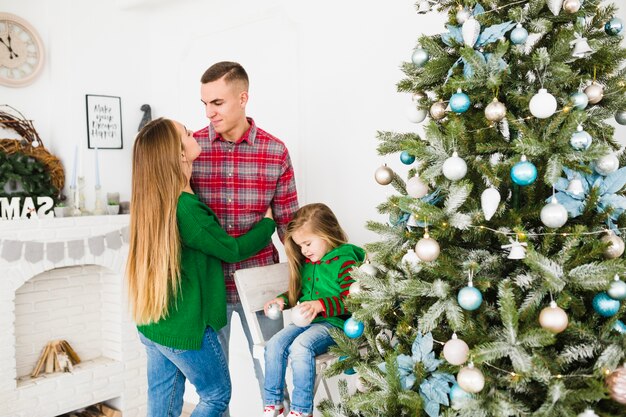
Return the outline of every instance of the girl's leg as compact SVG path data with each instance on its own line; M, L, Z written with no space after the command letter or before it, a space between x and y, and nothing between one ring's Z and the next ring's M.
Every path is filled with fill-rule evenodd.
M264 353L265 361L264 405L282 405L284 398L285 375L287 364L287 360L290 346L295 339L308 328L302 328L291 324L286 327L277 333L267 342Z
M191 416L196 417L220 417L227 408L231 395L231 383L227 363L216 333L212 328L208 327L205 332L200 350L178 350L157 345L159 349L171 362L175 364L182 373L194 386L199 396L199 402ZM182 407L182 390L181 392L181 409ZM180 415L179 411L176 417Z
M315 356L327 352L328 348L335 344L329 332L332 325L325 323L314 323L295 339L291 345L289 355L293 372L293 380L294 388L290 410L304 414L312 414L313 410L314 394L313 390L315 379Z
M161 346L144 337L140 332L139 334L140 340L144 344L147 355L148 400L147 409L147 417L179 417L182 411L185 377L181 371L160 350Z

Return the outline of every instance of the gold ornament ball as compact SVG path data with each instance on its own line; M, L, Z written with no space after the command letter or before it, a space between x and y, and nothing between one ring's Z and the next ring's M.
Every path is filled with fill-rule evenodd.
M607 385L609 392L611 398L615 401L621 404L626 404L626 367L622 366L614 371L607 377L605 381Z
M541 327L551 332L556 334L562 332L567 328L568 324L568 317L565 311L556 305L556 303L552 303L549 307L544 308L541 312L539 316L539 322Z
M440 101L435 103L431 106L430 110L430 114L432 118L436 120L440 120L444 118L445 117L446 109L446 105L444 102Z
M580 0L565 0L563 4L563 10L571 14L573 14L579 11L581 7L581 3Z
M376 169L375 174L375 180L381 185L387 185L391 183L393 179L394 175L393 170L385 165L382 166Z
M590 104L596 104L602 100L604 93L604 87L597 83L593 82L593 83L585 88L584 92L587 96Z
M624 252L625 248L625 244L623 240L618 236L611 232L600 239L604 243L608 243L609 245L604 251L604 256L608 259L614 259L620 257Z
M499 102L497 98L493 98L495 99L485 108L485 116L489 121L496 122L501 121L505 117L506 113L506 107L503 103Z

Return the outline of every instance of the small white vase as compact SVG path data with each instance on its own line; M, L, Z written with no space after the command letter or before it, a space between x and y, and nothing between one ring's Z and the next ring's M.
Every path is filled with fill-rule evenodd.
M107 213L110 215L117 215L119 212L119 205L107 205Z

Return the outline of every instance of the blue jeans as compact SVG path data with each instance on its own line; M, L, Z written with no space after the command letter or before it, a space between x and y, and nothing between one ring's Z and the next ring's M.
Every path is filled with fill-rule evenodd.
M303 328L291 324L282 330L269 340L265 348L265 405L282 405L284 399L285 375L289 357L291 363L294 389L291 398L291 410L305 414L312 414L313 410L314 395L313 391L316 373L315 356L327 352L328 348L335 344L329 332L332 325L323 322L315 323Z
M199 397L199 402L190 417L220 417L227 408L231 394L231 383L227 363L216 334L212 328L208 327L205 332L200 350L186 350L174 349L160 345L148 339L139 333L140 340L145 346L147 354L148 396L148 417L179 417L182 411L185 380L188 379L195 387Z

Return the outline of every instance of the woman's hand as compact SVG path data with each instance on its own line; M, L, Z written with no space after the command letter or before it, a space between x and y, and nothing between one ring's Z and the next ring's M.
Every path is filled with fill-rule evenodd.
M267 211L266 212L264 217L266 218L273 219L273 213L271 207L268 207Z
M281 312L284 308L285 302L283 298L279 297L269 301L264 304L264 312L266 316L268 313L268 309L271 304L276 304L278 305Z
M303 316L312 321L319 313L323 311L323 307L320 301L314 300L316 301L308 301L302 302L298 305Z

